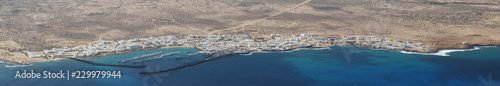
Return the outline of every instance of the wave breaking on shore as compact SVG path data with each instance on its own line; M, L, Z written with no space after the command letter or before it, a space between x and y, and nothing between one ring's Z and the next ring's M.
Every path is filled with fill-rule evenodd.
M435 53L425 53L413 52L401 51L401 53L408 54L416 54L425 55L429 55L444 56L451 56L448 54L452 52L456 52L469 51L478 50L481 48L477 47L472 48L474 49L452 49L440 50L439 52Z
M333 50L329 47L322 47L320 48L298 48L290 50L284 51L262 51L256 53L287 53L303 50Z
M253 52L251 52L247 54L241 54L239 55L249 56L253 54Z
M34 64L23 65L19 64L16 64L12 65L5 65L5 67L23 67L32 66Z

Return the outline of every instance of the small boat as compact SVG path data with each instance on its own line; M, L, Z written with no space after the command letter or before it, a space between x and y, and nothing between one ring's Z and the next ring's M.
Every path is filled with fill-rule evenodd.
M171 53L165 54L165 56L166 56L177 54L181 52L173 52Z

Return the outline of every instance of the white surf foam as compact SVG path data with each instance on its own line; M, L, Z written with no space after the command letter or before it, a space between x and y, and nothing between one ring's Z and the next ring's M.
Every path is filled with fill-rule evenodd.
M247 54L241 54L239 55L249 56L253 54L253 52L251 52Z
M7 65L4 67L23 67L32 66L34 64L22 65L16 64L14 65Z
M298 50L296 51L301 50L331 50L331 48L329 47L324 47L320 48L298 48L293 50L293 51Z
M474 47L474 49L456 49L440 50L439 52L435 53L423 53L413 52L401 51L401 53L410 54L415 54L426 55L430 55L445 56L449 56L449 53L454 52L469 51L477 50L481 49L478 47Z
M288 53L296 51L305 50L331 50L331 48L330 47L327 47L323 48L298 48L287 51L269 51L257 52L260 53Z
M478 46L481 47L499 47L497 46Z

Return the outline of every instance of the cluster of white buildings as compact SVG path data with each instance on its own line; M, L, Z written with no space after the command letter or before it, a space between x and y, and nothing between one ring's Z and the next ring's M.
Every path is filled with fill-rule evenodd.
M247 53L255 51L283 51L292 50L293 48L306 47L313 47L321 45L321 42L315 41L310 34L305 33L303 34L297 35L293 35L289 37L284 37L279 34L271 34L271 36L269 40L263 41L255 41L257 40L264 39L262 38L257 38L251 39L253 38L249 35L239 35L233 36L233 35L211 36L201 36L204 37L208 37L205 39L201 40L197 43L193 44L194 45L200 50L205 53L211 53L209 54L220 53L228 52L237 53ZM199 36L201 35L196 35Z
M421 43L412 43L411 41L403 42L399 40L394 40L392 41L381 36L376 37L372 36L359 37L355 36L348 36L341 38L319 38L315 39L311 34L304 33L299 35L283 36L280 34L271 34L269 38L256 38L249 35L222 35L218 36L214 35L190 35L184 39L177 38L174 36L168 36L144 38L113 41L106 41L77 46L69 48L67 47L59 48L55 48L48 50L44 50L41 52L35 52L23 51L31 58L41 58L45 57L49 58L58 57L82 57L93 56L104 53L109 53L127 51L136 49L153 48L164 46L181 46L185 44L193 45L200 50L200 53L211 54L243 53L247 53L255 51L285 51L297 48L316 47L324 47L334 45L349 45L366 46L378 49L388 49L401 50L405 49L414 50L429 50L429 47Z
M370 47L376 49L381 49L400 50L412 50L414 51L423 50L427 52L430 51L430 47L425 45L424 43L414 43L410 41L402 42L404 41L398 40L392 40L392 41L381 36L376 37L372 36L356 37L358 36L348 36L341 39L334 40L336 41L334 42L340 45L343 44L349 44L351 43L355 45L360 46Z
M171 36L165 36L161 37L152 37L148 38L132 39L126 40L110 41L106 41L94 43L90 43L86 45L82 45L69 48L68 47L58 48L53 48L49 50L44 50L41 52L34 52L24 51L28 57L33 58L41 58L45 57L49 58L60 57L84 57L93 56L104 53L108 53L126 51L137 49L150 48L155 48L159 46L168 46L179 45L177 42L175 37Z

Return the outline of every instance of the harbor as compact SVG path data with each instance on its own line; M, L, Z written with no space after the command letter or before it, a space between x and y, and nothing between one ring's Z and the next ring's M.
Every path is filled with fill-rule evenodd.
M118 63L122 63L127 62L138 59L140 59L151 56L156 55L163 53L162 51L158 52L145 55L139 56L129 59L118 61Z
M134 64L141 63L155 60L163 58L163 57L172 55L180 53L181 52L170 52L172 53L168 53L163 55L157 56L147 59L136 61L132 63Z
M201 53L194 53L196 54L188 53L187 56L179 56L174 59L176 60L180 60L186 58L188 58L192 56L200 54Z

